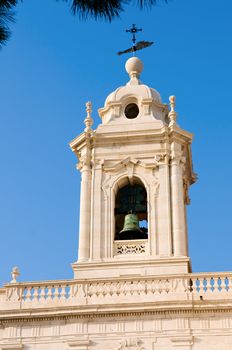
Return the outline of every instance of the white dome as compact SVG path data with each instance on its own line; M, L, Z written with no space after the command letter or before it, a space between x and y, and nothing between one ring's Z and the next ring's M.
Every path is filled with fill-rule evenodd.
M152 99L156 102L160 104L162 103L161 97L158 91L153 88L151 88L146 85L142 84L140 80L139 81L139 76L143 69L143 62L139 58L135 57L130 57L127 61L125 65L126 70L130 77L129 82L124 86L118 88L107 96L105 103L105 107L106 106L111 103L115 102L119 102L126 98L132 96L140 100L143 99Z

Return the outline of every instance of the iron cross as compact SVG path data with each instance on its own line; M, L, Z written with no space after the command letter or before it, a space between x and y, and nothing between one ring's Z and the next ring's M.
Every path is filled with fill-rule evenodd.
M131 28L126 30L126 32L128 32L132 34L132 38L133 46L135 45L136 41L136 36L135 38L136 33L139 33L137 32L142 31L142 29L138 29L135 25L136 24L132 24L132 27Z

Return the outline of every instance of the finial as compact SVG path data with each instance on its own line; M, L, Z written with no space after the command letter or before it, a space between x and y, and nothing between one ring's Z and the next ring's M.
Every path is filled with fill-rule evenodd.
M16 266L12 268L12 272L11 273L12 279L10 283L17 283L17 278L20 274L19 268Z
M139 58L135 57L132 57L128 59L125 65L125 68L130 77L129 85L137 85L140 83L139 79L141 71L142 73L143 67L143 63Z
M176 102L176 97L173 95L169 97L170 107L170 111L168 115L170 122L169 121L169 126L172 126L176 124L177 114L175 110Z
M93 120L91 116L92 110L92 104L89 100L86 104L86 109L87 115L84 121L85 125L86 125L85 132L87 132L91 131L91 127L93 124Z

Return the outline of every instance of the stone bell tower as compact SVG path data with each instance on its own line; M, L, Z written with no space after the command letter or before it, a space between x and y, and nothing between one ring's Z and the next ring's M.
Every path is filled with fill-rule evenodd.
M87 116L85 120L86 127L83 133L70 143L71 148L76 154L79 160L78 167L81 173L80 219L78 261L73 264L74 278L82 278L159 275L188 273L191 269L188 254L188 241L186 211L186 205L189 204L188 189L195 180L195 175L192 168L191 149L192 134L180 128L176 121L177 115L175 111L175 96L170 97L170 108L162 102L160 95L156 90L145 85L140 80L140 74L143 68L143 63L136 57L131 57L126 63L126 70L129 75L129 80L126 85L118 88L107 97L104 107L98 110L102 122L96 130L92 130L91 103L87 103ZM124 224L126 215L133 212L138 220L138 231L143 233L136 236L127 235Z

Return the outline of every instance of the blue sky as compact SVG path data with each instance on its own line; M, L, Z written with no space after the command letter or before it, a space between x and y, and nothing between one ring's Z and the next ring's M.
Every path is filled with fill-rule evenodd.
M138 54L144 63L144 71L141 78L143 82L155 88L160 92L164 102L168 102L169 95L175 94L177 99L178 122L180 126L194 133L193 152L194 169L200 178L191 190L191 204L188 208L189 240L190 254L194 271L232 271L232 253L231 206L232 190L231 133L232 127L231 108L232 50L231 1L201 0L173 0L167 5L161 1L151 10L140 11L136 6L126 6L120 18L111 23L91 20L83 21L70 14L67 4L53 0L25 1L17 7L17 22L12 26L13 34L11 40L0 52L1 123L0 136L1 169L0 176L0 231L1 235L0 254L0 284L10 281L11 266L18 265L21 269L21 280L59 279L72 278L71 263L76 260L79 210L79 175L75 168L76 160L67 143L84 130L85 102L89 100L93 102L95 127L100 121L96 110L103 106L106 96L117 87L126 83L128 78L123 67L128 56L117 57L116 52L130 46L130 37L125 31L133 22L144 29L137 39L155 41L155 45Z

